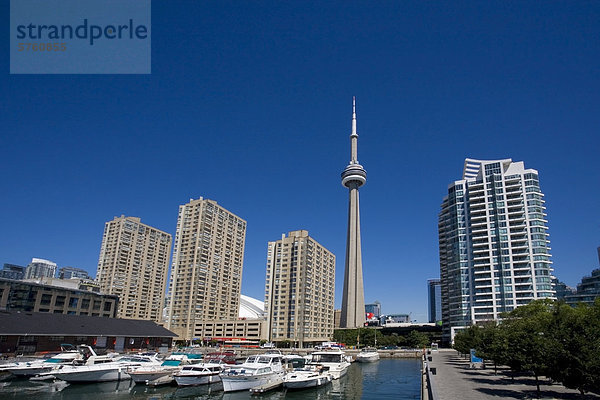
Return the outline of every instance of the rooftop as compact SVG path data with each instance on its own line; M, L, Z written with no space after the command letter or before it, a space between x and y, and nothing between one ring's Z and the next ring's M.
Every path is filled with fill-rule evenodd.
M25 312L0 312L0 335L6 336L10 335L55 336L113 336L136 337L177 337L172 332L152 321L75 315Z

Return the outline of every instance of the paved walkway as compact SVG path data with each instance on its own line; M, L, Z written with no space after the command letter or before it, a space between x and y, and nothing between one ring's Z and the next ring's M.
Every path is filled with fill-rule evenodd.
M429 364L430 368L436 368L436 375L432 375L432 385L437 395L437 400L480 400L505 398L506 399L537 399L535 377L515 377L514 380L510 377L509 372L506 368L499 369L495 376L493 365L481 370L470 370L468 360L460 357L456 351L443 349L437 352L431 352L432 360ZM541 399L574 399L599 400L600 396L591 394L581 397L576 390L568 389L559 384L550 384L546 378L540 378Z

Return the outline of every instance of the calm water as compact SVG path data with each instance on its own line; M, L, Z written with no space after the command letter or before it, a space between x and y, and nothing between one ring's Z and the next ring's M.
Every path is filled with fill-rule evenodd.
M233 400L254 398L274 400L281 399L390 399L420 399L420 359L383 359L378 362L365 364L353 363L346 376L323 387L299 391L289 391L277 390L253 397L247 392L223 393L221 384L179 388L170 386L153 388L134 384L130 381L94 384L68 385L63 382L48 383L19 380L0 381L0 399L56 400L115 399L136 399L157 400L178 399L211 400Z

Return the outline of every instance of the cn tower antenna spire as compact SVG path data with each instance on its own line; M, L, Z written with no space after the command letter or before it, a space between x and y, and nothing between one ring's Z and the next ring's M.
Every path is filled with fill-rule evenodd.
M354 95L353 98L352 116L351 135L350 134L351 141L351 157L350 164L358 164L357 155L357 142L358 136L357 132L356 109L356 103Z

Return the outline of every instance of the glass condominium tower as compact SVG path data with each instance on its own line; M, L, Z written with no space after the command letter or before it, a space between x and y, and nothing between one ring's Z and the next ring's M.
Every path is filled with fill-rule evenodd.
M556 297L551 283L552 266L548 236L544 196L540 189L538 171L531 169L526 169L523 162L514 162L510 159L496 160L484 160L466 159L462 179L451 183L441 205L438 224L442 302L443 340L450 343L456 329L500 318L500 314L537 299Z

